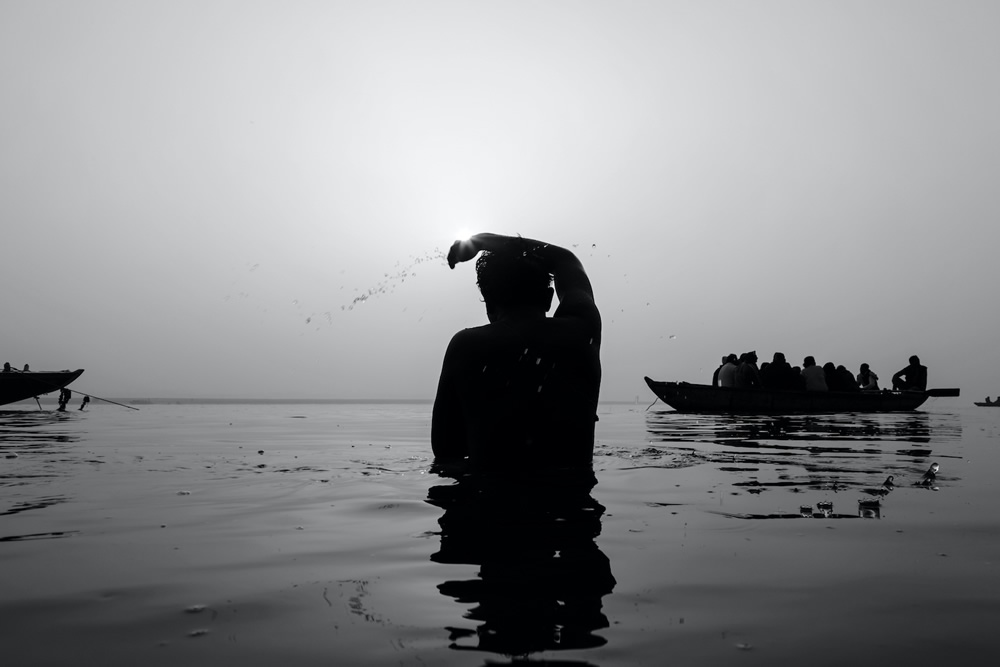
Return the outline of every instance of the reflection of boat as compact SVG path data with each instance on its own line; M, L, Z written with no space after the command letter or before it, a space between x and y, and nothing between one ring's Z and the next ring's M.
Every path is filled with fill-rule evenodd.
M78 378L84 372L83 368L73 371L33 371L23 372L17 371L0 373L0 406L38 396L62 389Z
M1000 407L1000 399L996 400L998 401L992 402L974 402L975 406L986 407Z
M679 412L692 413L795 414L854 412L890 412L911 411L922 405L930 396L959 396L959 389L931 389L925 392L908 391L854 392L813 392L789 390L741 389L718 387L680 382L659 382L646 377L646 383L661 400Z

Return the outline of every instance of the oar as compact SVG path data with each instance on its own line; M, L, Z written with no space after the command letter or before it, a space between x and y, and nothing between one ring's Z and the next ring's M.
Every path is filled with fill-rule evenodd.
M116 402L109 399L103 398L90 394L80 391L71 389L72 392L95 399L130 409L134 410L139 411L139 408L132 406Z
M931 397L958 397L960 394L960 388L933 388L925 391L926 394Z

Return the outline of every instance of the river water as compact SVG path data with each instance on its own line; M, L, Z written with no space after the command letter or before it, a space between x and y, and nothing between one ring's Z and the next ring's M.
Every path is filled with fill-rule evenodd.
M680 415L658 405L601 404L594 483L522 478L483 489L433 467L429 444L430 403L149 404L137 411L101 404L63 414L22 404L0 413L0 622L6 665L61 665L83 659L101 665L477 665L532 661L572 665L838 664L877 659L914 664L983 660L997 652L992 632L1000 618L1000 494L1000 410L970 407L942 398L916 413L773 418Z

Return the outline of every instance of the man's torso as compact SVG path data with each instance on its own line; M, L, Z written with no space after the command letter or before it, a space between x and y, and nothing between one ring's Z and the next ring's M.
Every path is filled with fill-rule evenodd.
M499 322L461 332L461 353L455 381L471 458L492 468L514 462L523 463L525 457L547 465L589 465L592 455L601 373L598 341L585 334L579 326L552 317L540 321L516 323Z

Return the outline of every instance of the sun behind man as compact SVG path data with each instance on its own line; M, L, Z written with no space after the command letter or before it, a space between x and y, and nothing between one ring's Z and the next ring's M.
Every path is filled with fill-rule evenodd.
M487 472L545 468L589 468L592 461L596 415L601 376L600 356L601 320L590 282L578 258L566 249L532 240L480 233L465 241L455 241L447 257L451 268L482 253L476 263L477 281L486 306L489 324L457 332L447 348L433 410L431 439L433 451L438 462L467 458L475 468ZM559 304L552 318L546 316L553 300L553 285Z

